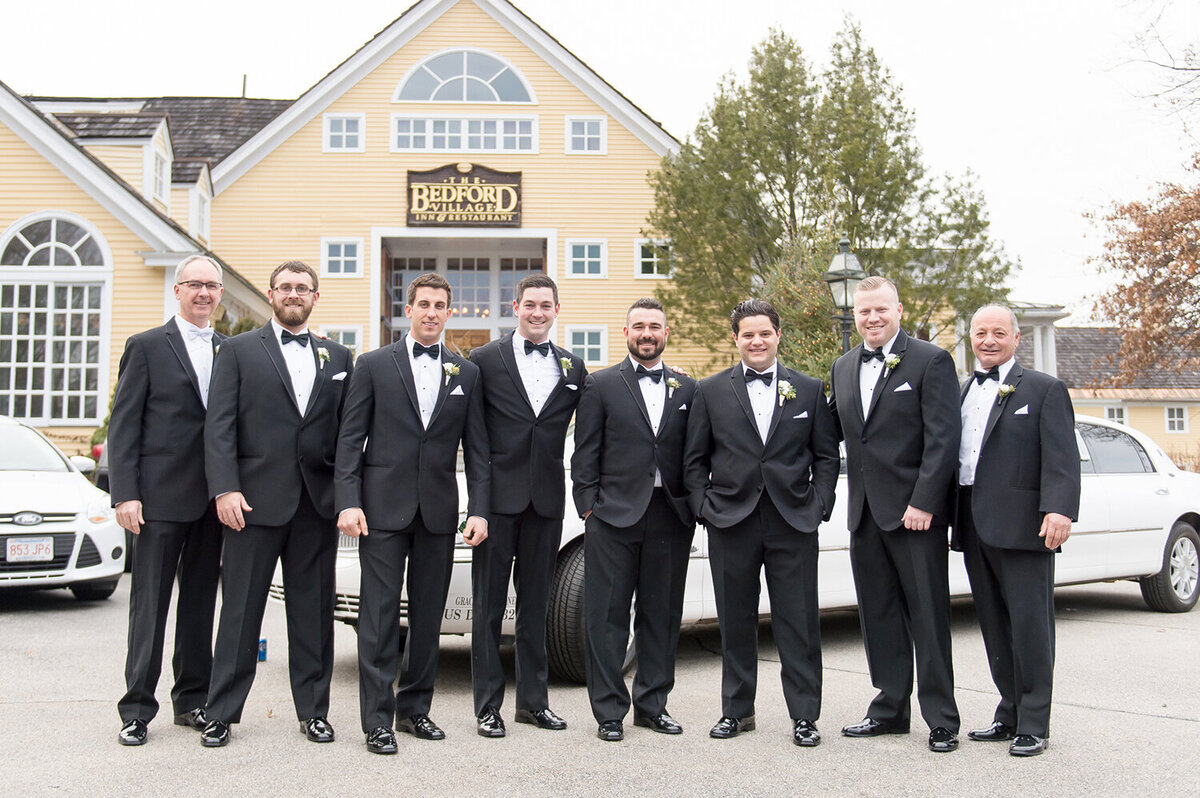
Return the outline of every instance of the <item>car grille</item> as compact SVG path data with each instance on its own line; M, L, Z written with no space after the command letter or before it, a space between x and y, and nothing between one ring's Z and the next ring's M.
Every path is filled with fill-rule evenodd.
M73 513L53 513L43 514L39 513L42 518L42 523L54 523L69 522L75 520L78 514ZM0 514L0 524L13 524L16 514L12 513ZM34 528L23 526L20 528L29 529Z
M359 537L352 537L339 533L338 542L338 548L345 550L357 550L359 546Z
M357 619L359 611L359 596L339 593L335 595L334 615L335 619L343 620L348 619ZM286 601L286 591L282 585L274 583L269 588L269 596L278 601ZM401 600L399 605L401 617L407 617L407 600Z
M95 566L101 564L102 560L101 556L95 543L91 536L85 534L80 548L80 552L75 563L77 568L82 568Z
M75 532L60 532L42 536L48 536L53 538L54 555L50 561L30 562L19 562L11 563L6 560L0 560L0 576L25 572L36 572L65 571L74 547ZM7 551L7 540L11 537L22 537L10 534L0 536L0 552ZM95 544L91 547L95 550Z

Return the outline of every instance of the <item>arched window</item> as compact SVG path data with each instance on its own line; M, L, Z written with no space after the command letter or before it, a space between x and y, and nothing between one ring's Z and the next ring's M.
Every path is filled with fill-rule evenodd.
M36 214L19 221L0 238L0 413L40 424L95 424L101 422L106 406L108 320L106 316L111 265L106 242L86 220L64 212Z
M479 50L459 49L436 54L414 68L398 88L395 101L430 102L529 103L534 101L529 87L519 72L496 56Z

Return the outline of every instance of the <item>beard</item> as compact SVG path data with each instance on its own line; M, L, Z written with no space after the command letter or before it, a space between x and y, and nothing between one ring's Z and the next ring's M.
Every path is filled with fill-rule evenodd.
M285 299L277 302L272 302L272 306L275 317L283 326L296 326L305 324L313 309L312 305L303 300L298 303L293 302L289 305Z
M652 361L659 359L665 348L665 341L644 338L638 340L633 343L628 344L628 349L631 355L641 360ZM646 345L650 346L651 350L649 354L645 353L643 349Z

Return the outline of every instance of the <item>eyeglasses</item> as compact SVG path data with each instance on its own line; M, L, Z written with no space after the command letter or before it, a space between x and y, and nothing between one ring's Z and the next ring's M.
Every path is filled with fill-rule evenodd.
M284 284L271 287L273 291L286 295L290 293L294 293L298 296L302 297L306 296L315 290L308 285L292 285Z
M222 289L222 283L216 282L208 282L192 280L188 281L182 281L176 284L185 287L193 291L199 291L206 288L209 292L215 292Z

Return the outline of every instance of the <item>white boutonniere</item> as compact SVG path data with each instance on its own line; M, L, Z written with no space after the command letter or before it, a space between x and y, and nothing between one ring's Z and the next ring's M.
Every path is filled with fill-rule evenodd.
M568 375L572 368L572 362L570 358L566 357L562 357L560 360L560 364L563 374L564 378Z
M680 383L675 377L668 377L666 381L667 389L667 400L671 399L675 390L680 387Z
M320 369L323 370L325 364L330 358L328 350L324 347L318 347L316 351L317 353Z
M884 360L885 369L889 372L897 367L901 360L900 355L892 353L887 355Z
M445 377L445 385L448 385L451 377L456 376L460 373L460 368L456 363L450 362L445 362L442 364Z
M787 400L793 399L797 396L794 388L790 382L786 380L780 380L778 384L779 406L782 407L784 402Z
M219 352L220 348L220 344L216 344L218 345L215 345L213 350L214 358Z
M1006 397L1011 394L1015 391L1015 386L1007 383L999 385L999 397L1002 398Z

